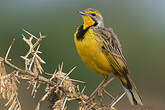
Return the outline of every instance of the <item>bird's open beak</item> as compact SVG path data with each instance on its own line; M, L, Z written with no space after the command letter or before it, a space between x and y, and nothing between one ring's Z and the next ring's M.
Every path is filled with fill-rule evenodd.
M90 15L82 11L79 11L80 14L84 16L88 16Z

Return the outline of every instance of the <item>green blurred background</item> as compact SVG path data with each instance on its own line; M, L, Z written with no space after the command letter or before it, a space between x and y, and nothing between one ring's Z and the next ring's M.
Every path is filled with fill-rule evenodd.
M131 106L126 97L115 106L119 110L163 110L165 107L165 62L164 58L165 54L165 1L161 0L108 0L44 0L0 0L0 56L4 56L13 37L17 39L16 40L10 56L16 64L22 66L23 60L18 56L24 55L25 49L27 46L22 40L21 34L23 28L37 36L39 31L48 37L43 41L40 50L44 53L40 56L48 63L44 67L45 71L51 73L64 61L64 72L68 72L73 66L77 66L76 70L71 75L72 78L82 80L87 82L87 88L85 92L88 94L94 90L103 78L102 76L96 74L84 65L84 64L80 59L76 51L73 39L73 35L77 26L82 25L82 18L77 12L77 10L82 10L88 8L94 8L99 10L103 15L106 27L112 27L115 32L118 36L121 42L124 54L127 60L131 72L131 76L139 90L144 103L144 107L135 107ZM43 95L42 88L40 89L36 99L32 99L30 95L30 90L26 90L27 84L21 84L19 92L22 106L23 110L34 110L34 109L39 98ZM113 95L117 95L122 92L122 90L119 82L116 78L106 89L112 89L111 92ZM1 106L5 103L0 100L0 110L7 110ZM42 110L46 110L48 105L43 103ZM76 105L74 104L69 109L76 110Z

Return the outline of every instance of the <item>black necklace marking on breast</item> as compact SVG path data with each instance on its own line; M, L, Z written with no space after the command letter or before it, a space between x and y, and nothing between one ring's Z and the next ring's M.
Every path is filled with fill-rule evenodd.
M83 26L84 25L81 25L78 30L77 35L76 33L77 40L83 40L84 38L85 33L87 32L90 27L90 26L85 29L84 31Z
M83 40L84 38L85 33L87 32L90 27L95 26L98 24L96 20L92 19L96 22L94 24L90 26L85 29L83 29L83 25L80 26L76 35L78 41L79 40Z

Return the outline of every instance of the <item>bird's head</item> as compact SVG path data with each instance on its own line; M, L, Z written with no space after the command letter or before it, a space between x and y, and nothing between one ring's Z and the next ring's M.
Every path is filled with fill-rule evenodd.
M92 26L104 26L103 18L100 12L94 9L89 8L82 11L80 11L78 12L82 15L84 23L83 25L83 29L85 29Z

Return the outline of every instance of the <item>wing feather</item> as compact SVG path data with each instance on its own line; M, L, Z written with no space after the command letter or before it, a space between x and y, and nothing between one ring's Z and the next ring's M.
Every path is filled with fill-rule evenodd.
M126 73L128 73L128 69L125 57L123 56L122 51L121 45L116 34L114 33L112 29L102 28L104 27L99 27L96 29L95 30L98 35L96 36L99 36L102 42L101 43L102 49L103 51L106 55L108 59L111 63L111 64L115 71L117 71L119 73L123 74L123 72ZM123 62L124 66L121 66L120 62L119 61L119 60Z

